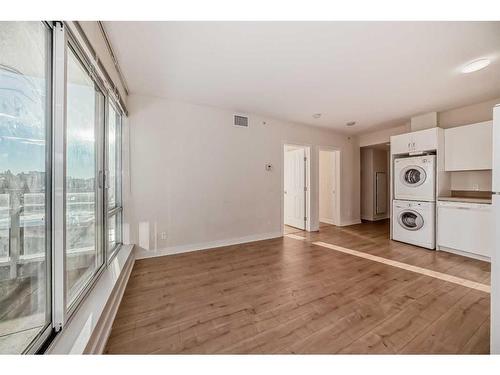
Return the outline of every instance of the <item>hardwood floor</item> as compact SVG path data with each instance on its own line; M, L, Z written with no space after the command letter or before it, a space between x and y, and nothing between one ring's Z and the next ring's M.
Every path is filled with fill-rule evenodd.
M281 238L209 250L141 260L136 262L115 320L105 353L415 353L489 353L490 296L487 292L362 257L366 254L488 285L490 277L490 267L488 263L441 252L435 252L388 240L388 222L360 224L341 228L323 224L317 233L298 232ZM361 252L361 256L356 256L312 243L321 242Z
M284 234L302 233L306 232L304 230L293 227L286 225L284 225Z

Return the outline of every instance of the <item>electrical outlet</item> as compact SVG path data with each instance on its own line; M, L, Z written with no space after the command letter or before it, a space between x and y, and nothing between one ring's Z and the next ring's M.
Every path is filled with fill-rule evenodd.
M161 232L160 236L161 240L166 240L167 238L167 233L165 232Z
M478 191L479 191L479 185L477 184L473 184L472 186L473 190Z

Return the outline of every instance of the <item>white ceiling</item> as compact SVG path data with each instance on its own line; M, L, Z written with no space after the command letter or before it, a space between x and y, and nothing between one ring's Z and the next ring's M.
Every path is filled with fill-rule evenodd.
M105 26L125 77L132 93L164 97L225 108L240 112L255 113L312 125L320 125L348 133L353 133L400 124L413 115L431 111L440 111L493 98L500 97L500 22L105 22ZM490 57L493 61L489 68L470 74L461 74L458 69L465 63L482 57ZM357 125L349 128L344 125L349 121L356 121ZM313 113L322 113L321 119L312 119Z

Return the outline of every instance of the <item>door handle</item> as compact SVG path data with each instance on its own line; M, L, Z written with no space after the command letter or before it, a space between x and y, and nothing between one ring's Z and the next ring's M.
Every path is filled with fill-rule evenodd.
M109 172L108 170L102 171L104 170L100 170L98 174L98 185L100 189L108 189L110 188L109 183Z
M109 181L109 174L110 174L109 170L105 170L104 173L104 187L105 189L109 189L110 188Z
M98 175L98 186L101 190L104 186L104 172L101 170L99 170Z

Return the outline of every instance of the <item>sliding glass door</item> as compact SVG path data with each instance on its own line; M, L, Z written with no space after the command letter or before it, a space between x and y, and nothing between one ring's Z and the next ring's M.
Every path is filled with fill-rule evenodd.
M50 184L51 74L51 29L43 22L0 22L0 29L0 316L0 353L19 353L25 351L51 324L50 236Z
M69 308L87 286L104 263L102 236L99 231L102 226L102 184L100 178L103 174L102 161L102 145L104 126L104 97L84 64L72 48L68 45L67 58L67 88L66 153L66 220L65 224L66 278L66 301Z

